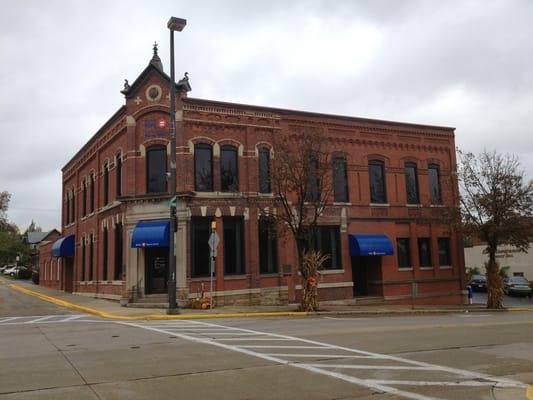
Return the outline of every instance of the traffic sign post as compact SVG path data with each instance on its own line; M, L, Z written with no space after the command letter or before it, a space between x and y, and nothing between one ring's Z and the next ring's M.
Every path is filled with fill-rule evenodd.
M214 275L215 259L217 255L217 248L219 244L219 237L216 231L216 221L211 221L211 232L208 243L210 248L210 309L214 308L213 307L213 285Z

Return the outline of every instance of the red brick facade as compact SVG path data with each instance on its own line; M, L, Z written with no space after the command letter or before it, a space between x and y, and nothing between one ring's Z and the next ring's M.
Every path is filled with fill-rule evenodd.
M192 277L191 219L197 216L210 217L218 221L217 232L224 244L224 216L242 216L244 221L244 269L243 274L224 276L224 246L220 245L216 265L216 291L219 304L237 302L263 304L295 301L299 294L299 279L295 271L295 245L289 240L277 241L278 273L261 274L259 270L258 214L256 198L263 196L268 201L269 195L259 195L258 148L270 148L275 158L274 140L301 129L316 129L327 138L330 152L342 152L347 160L348 202L329 204L319 224L340 227L340 265L321 274L319 297L324 300L353 299L355 279L352 275L352 261L348 244L349 234L384 234L392 241L394 256L370 257L367 279L368 295L399 303L456 304L461 302L464 285L464 263L461 239L453 227L443 219L441 211L457 202L457 186L452 173L455 168L454 130L449 128L345 117L220 102L187 97L183 85L179 87L177 110L183 110L183 122L178 123L177 148L178 231L176 237L178 298L184 302L209 285L208 277ZM145 250L130 247L132 233L138 221L168 219L168 194L147 194L146 161L147 150L160 144L170 154L168 127L169 99L169 79L155 66L150 64L134 83L125 90L126 102L111 118L63 168L62 236L75 235L75 256L72 261L72 291L133 302L146 297ZM194 150L197 143L210 144L213 152L213 192L195 192ZM220 147L228 143L238 149L238 193L220 192ZM371 159L384 162L387 203L371 204L370 198L368 164ZM418 174L419 204L407 205L405 182L405 162L414 162ZM429 192L428 165L438 166L442 198L441 204L432 206ZM409 238L410 267L398 268L396 238ZM420 268L418 238L429 238L432 265ZM439 265L438 238L448 238L450 265ZM122 262L116 257L117 231L122 226ZM41 278L42 284L66 289L67 285ZM117 193L118 163L122 164L121 193ZM94 207L91 207L91 176L94 176ZM108 183L108 200L106 204L104 189L106 178ZM45 245L40 253L50 251ZM107 250L103 244L107 234Z

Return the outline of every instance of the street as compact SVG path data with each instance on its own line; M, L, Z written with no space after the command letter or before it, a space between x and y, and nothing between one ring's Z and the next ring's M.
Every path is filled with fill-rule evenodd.
M415 316L358 318L348 317L252 318L204 320L111 321L69 311L16 292L2 282L0 288L0 399L259 399L526 399L527 384L533 384L533 312L474 313Z

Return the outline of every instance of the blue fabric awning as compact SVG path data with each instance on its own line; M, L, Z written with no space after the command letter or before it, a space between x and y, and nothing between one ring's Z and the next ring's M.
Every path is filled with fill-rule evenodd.
M53 257L73 257L75 249L75 235L69 235L55 241L52 247L51 253Z
M362 234L358 234L354 235L349 235L349 247L351 256L388 256L393 255L393 247L391 241L386 235L380 234L376 235Z
M169 247L169 242L170 220L160 220L158 221L147 221L138 223L133 232L131 246L132 248L153 247Z

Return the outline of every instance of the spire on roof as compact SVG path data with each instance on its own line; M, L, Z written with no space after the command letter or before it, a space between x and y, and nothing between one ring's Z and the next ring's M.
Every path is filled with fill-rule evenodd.
M163 65L159 56L158 55L158 47L157 42L154 42L153 49L153 56L150 62L150 64L154 66L160 70L161 71L163 71Z

